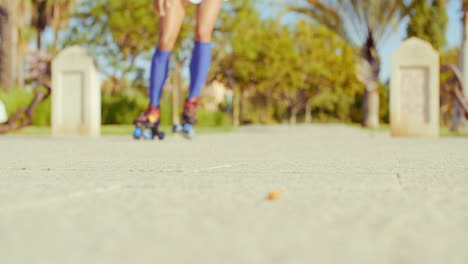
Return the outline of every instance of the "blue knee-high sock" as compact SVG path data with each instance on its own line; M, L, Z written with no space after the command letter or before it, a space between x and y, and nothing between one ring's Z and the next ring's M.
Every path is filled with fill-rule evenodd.
M190 85L189 95L188 99L193 99L191 98L200 96L201 92L206 80L209 70L211 62L211 42L201 42L195 41L195 44L190 65L191 82Z
M150 76L150 93L149 91L150 99L150 103L154 108L159 106L162 93L168 74L169 68L169 62L171 51L164 51L157 49L156 50L152 60Z

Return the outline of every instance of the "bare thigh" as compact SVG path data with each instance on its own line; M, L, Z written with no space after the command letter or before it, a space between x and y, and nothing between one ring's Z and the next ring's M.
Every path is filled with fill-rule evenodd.
M222 4L222 0L205 0L197 6L197 12L196 16L197 20L195 36L195 41L206 42L210 42L211 40L213 30Z
M158 49L166 51L170 51L173 49L181 28L186 12L189 2L186 0L173 0L170 8L166 12L166 16L160 16L159 25L159 32Z

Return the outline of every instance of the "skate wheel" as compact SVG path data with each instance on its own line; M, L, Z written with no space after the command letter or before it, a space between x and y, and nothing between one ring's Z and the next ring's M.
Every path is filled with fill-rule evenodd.
M183 128L183 132L184 136L190 139L195 135L195 130L194 132L193 128L191 124L184 124Z
M133 138L137 140L139 140L142 136L142 129L137 127L137 128L134 129L133 134Z
M172 131L174 133L178 133L182 132L183 129L181 125L179 124L175 124L174 126L173 124Z
M145 140L152 140L153 138L153 133L151 129L145 129L144 133L143 131L143 136Z
M158 136L159 140L163 140L165 137L165 133L162 131L161 130L158 134Z

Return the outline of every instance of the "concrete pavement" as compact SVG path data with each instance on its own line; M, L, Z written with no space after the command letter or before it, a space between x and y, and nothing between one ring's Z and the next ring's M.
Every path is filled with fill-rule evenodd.
M201 135L191 142L178 137L170 137L163 142L135 142L129 137L110 136L96 139L10 136L0 137L0 263L309 263L468 263L468 138L416 139L395 139L383 132L375 132L340 125L247 127L233 133ZM268 193L277 188L282 196L276 201L266 200Z

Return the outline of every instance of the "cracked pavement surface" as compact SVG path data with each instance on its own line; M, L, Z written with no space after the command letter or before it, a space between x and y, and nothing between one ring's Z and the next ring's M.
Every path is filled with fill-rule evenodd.
M390 138L388 134L339 125L244 127L233 133L202 135L189 142L175 135L162 142L135 142L130 137L107 136L96 139L13 136L0 137L0 263L401 263L468 263L468 138L415 139ZM270 201L265 198L272 189L282 193L278 200Z

